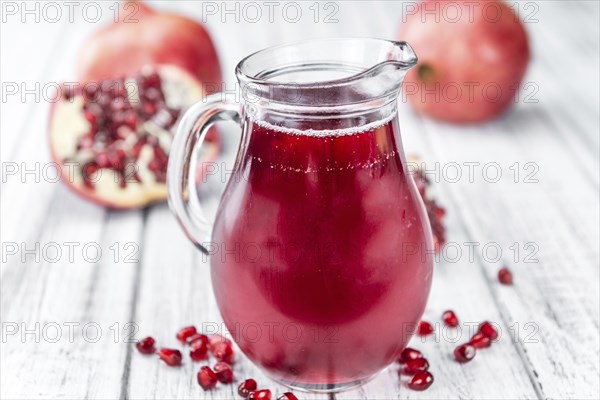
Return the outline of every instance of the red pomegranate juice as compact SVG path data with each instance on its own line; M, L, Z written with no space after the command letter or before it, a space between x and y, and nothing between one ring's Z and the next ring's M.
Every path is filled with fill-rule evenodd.
M367 379L394 361L407 343L424 310L431 284L432 262L426 251L431 249L430 229L420 198L403 162L397 122L395 117L388 122L342 131L299 131L246 121L245 146L223 197L213 233L211 252L212 278L217 301L225 322L239 346L250 359L268 370L278 380L306 387L350 384Z

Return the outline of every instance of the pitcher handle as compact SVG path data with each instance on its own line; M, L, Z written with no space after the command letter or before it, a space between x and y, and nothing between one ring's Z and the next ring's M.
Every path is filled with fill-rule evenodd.
M168 202L171 209L175 214L189 239L204 253L208 255L208 250L201 244L211 239L212 223L206 218L197 195L194 178L197 161L197 152L204 141L208 129L215 123L221 121L233 121L240 124L239 105L222 101L222 93L216 93L205 98L188 109L179 123L171 148L167 174Z

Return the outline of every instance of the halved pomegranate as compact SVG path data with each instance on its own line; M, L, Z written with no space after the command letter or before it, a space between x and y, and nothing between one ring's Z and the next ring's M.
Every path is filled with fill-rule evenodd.
M136 75L125 78L82 84L72 90L64 89L60 100L53 104L50 121L50 142L53 158L62 168L62 179L77 193L100 204L113 208L128 208L141 207L150 203L166 199L166 171L173 130L179 117L185 109L203 97L204 93L201 85L196 79L180 68L170 65L146 66ZM212 131L201 149L201 161L212 161L218 152L218 136Z
M409 155L407 159L412 176L416 184L418 190L423 200L429 219L432 231L435 252L439 252L446 242L446 229L444 223L446 212L444 208L439 204L433 195L431 188L431 182L427 177L423 168L424 164L419 156Z

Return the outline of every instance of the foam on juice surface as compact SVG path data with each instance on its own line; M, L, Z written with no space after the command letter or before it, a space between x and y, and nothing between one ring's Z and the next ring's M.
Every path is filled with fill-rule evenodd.
M397 157L396 150L392 148L387 151L380 151L367 158L355 159L351 162L340 162L336 159L326 158L314 163L308 158L299 162L297 158L292 156L289 162L274 162L252 154L250 156L254 161L264 165L270 169L299 173L311 173L324 172L331 173L354 170L371 170ZM253 125L264 129L275 137L280 134L299 140L303 138L312 138L321 141L325 147L333 144L333 141L340 140L354 136L371 133L384 126L388 125L392 119L396 117L396 113L392 113L389 117L366 124L346 129L325 129L321 130L309 129L304 130L284 127L263 121L249 119Z
M374 130L386 124L394 118L395 118L397 113L395 112L386 118L355 127L343 129L329 130L330 129L318 130L310 129L304 130L275 125L261 120L257 120L250 118L251 121L261 127L274 131L284 133L290 135L308 136L317 137L336 137L353 135Z

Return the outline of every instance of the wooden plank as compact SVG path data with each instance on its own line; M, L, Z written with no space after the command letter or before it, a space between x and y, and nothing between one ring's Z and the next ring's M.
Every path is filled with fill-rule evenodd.
M511 326L518 324L522 329L527 323L539 330L530 342L524 340L528 333L521 330L517 344L523 360L538 383L541 394L563 398L593 397L598 380L598 292L597 253L576 240L582 235L589 235L591 242L598 242L598 228L592 228L590 222L599 218L591 203L597 202L597 192L585 183L569 154L562 151L560 142L556 141L534 120L519 120L519 132L511 135L516 141L516 145L502 138L515 129L507 118L485 129L445 127L442 133L439 125L428 122L424 124L430 147L440 162L487 161L495 160L506 167L515 161L534 161L540 166L539 183L527 186L512 183L508 180L491 185L479 180L469 184L446 184L455 207L455 211L459 213L471 240L483 242L498 242L504 250L515 242L522 246L531 242L539 246L538 264L513 263L505 258L494 267L485 269L489 282L494 282L497 265L508 261L515 271L517 283L514 288L495 292L503 318ZM571 206L581 207L593 214L578 220L567 221L559 208L568 200ZM465 146L475 135L479 135L477 147ZM577 234L573 235L573 226L582 226ZM543 139L544 147L537 146ZM571 193L579 193L575 199Z
M20 254L8 258L10 265L3 277L1 303L3 324L19 327L19 332L2 342L2 398L53 398L57 397L80 398L114 398L119 395L120 387L119 372L123 367L126 347L122 344L128 331L122 329L129 318L129 306L137 264L126 262L123 246L130 242L137 243L142 221L137 213L110 214L106 220L103 213L90 212L92 206L74 197L66 196L54 203L37 240L25 242L28 249L32 249L37 242L40 247L40 261L36 262L33 255L28 255L25 263L20 262ZM38 339L33 335L21 336L25 329L40 332ZM111 249L116 243L122 250L115 263L115 254ZM72 243L73 259L69 258L69 249L65 243ZM55 262L57 247L63 253ZM99 248L102 252L100 257L94 250ZM67 218L70 213L79 218ZM70 325L73 329L72 340L69 329Z
M598 150L600 143L598 112L600 105L600 95L598 91L598 80L595 73L600 66L599 52L591 52L580 45L581 41L559 33L572 31L566 27L559 30L553 28L554 21L558 24L569 24L572 19L560 14L563 10L557 2L548 2L540 6L540 23L527 25L536 43L552 42L554 51L550 52L538 51L535 55L527 80L538 85L539 91L535 97L540 103L544 119L562 130L560 137L571 150L577 155L576 159L584 165L586 170L595 171L600 156ZM580 24L586 25L600 17L600 12L597 7L595 12L589 14L584 18L578 18ZM599 34L590 35L597 50L600 46ZM557 62L558 55L567 53L572 55ZM570 76L574 79L564 80L565 76ZM588 29L598 31L598 27ZM587 60L583 63L576 60ZM565 10L568 13L573 11Z

